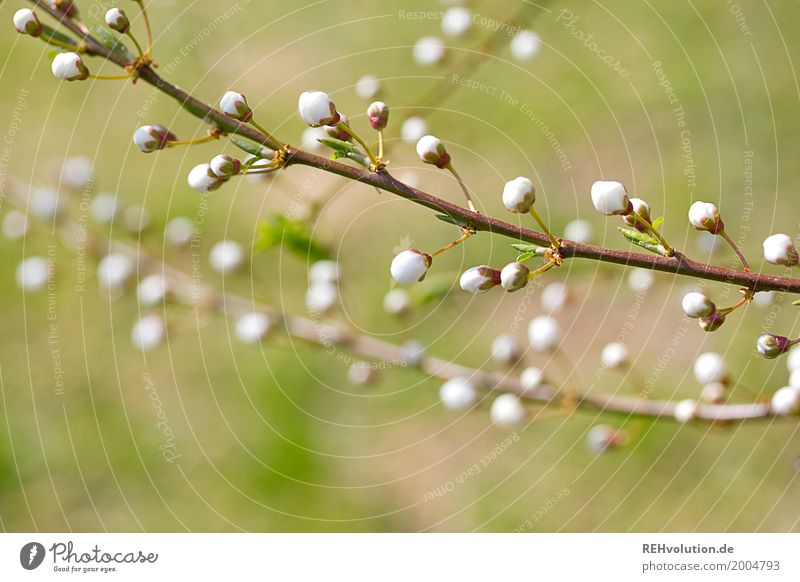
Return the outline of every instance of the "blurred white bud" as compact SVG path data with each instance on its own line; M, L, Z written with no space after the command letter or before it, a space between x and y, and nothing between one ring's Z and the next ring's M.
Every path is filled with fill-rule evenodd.
M160 150L165 149L170 141L176 140L176 136L170 132L167 128L162 125L145 125L137 128L134 133L133 140L136 146L144 153L150 153Z
M761 291L754 294L752 302L755 305L759 307L767 307L773 304L778 296L778 293L775 291Z
M336 261L326 259L314 262L309 269L309 281L312 283L317 283L321 282L334 283L338 282L340 273L339 266Z
M625 344L618 342L613 342L606 345L601 352L601 361L604 366L610 369L614 369L621 368L627 365L629 357L629 351Z
M305 123L312 127L316 127L330 125L334 125L340 120L340 116L333 101L328 94L318 91L302 92L299 98L298 103L299 114Z
M122 223L126 229L132 233L139 233L145 230L149 225L151 220L149 212L147 209L139 205L135 205L129 207L124 210L122 218Z
M93 165L92 160L85 156L76 156L66 159L62 167L60 182L67 187L77 190L82 190L93 181Z
M446 50L444 43L436 37L429 36L420 38L415 44L413 48L412 54L414 62L420 66L431 66L441 62L445 58Z
M214 244L210 250L209 257L209 262L213 270L221 274L226 274L231 273L239 269L244 261L244 251L240 244L234 241L228 240L223 240Z
M324 145L318 140L329 138L328 133L324 127L309 127L304 130L301 136L302 149L312 152L319 152L324 150Z
M54 76L60 80L69 81L84 80L89 77L89 71L79 55L74 52L63 52L55 55L51 64L51 70Z
M403 363L407 366L418 366L420 365L425 354L425 348L421 343L415 340L411 340L402 345L402 353Z
M540 303L543 309L550 313L557 313L563 309L567 303L569 298L569 291L567 285L562 282L554 282L545 286L540 295Z
M677 422L682 423L687 423L695 417L698 405L696 401L690 399L686 399L677 403L674 409L674 417Z
M789 372L800 369L800 345L796 345L789 350L786 362L787 368Z
M307 291L305 299L308 311L313 314L325 314L337 304L338 298L338 289L335 283L327 282L317 282L310 285Z
M115 7L108 10L105 15L105 22L108 27L122 34L124 34L128 32L130 28L130 22L124 11L120 8Z
M648 222L651 222L650 211L650 206L645 200L638 198L630 198L630 202L632 206L633 211ZM642 232L648 232L648 230L632 213L622 217L623 221L626 225Z
M685 314L691 318L700 318L712 315L717 310L715 305L705 294L698 292L690 292L685 295L682 300L682 308Z
M131 339L134 346L144 351L152 350L158 346L162 341L165 329L163 320L158 316L154 314L150 314L144 316L135 323L131 335Z
M137 295L140 305L149 307L161 303L165 298L167 291L167 283L163 276L156 274L152 274L143 278L139 283L137 287Z
M513 336L507 334L503 334L496 337L491 344L491 352L492 358L497 364L509 366L514 364L521 358L523 349L519 341Z
M595 181L591 188L591 198L594 206L599 213L606 215L625 215L631 213L633 208L624 185L616 181Z
M771 410L777 415L785 416L797 413L800 409L800 392L790 387L786 386L779 389L773 394L770 404Z
M100 193L92 199L89 210L90 215L95 222L99 224L107 224L113 221L116 216L118 204L116 195L109 193Z
M409 285L416 283L424 279L428 269L432 263L432 259L430 255L413 248L401 252L396 255L393 260L390 267L390 272L393 279L399 283Z
M426 121L420 117L416 116L412 116L404 121L401 127L401 138L408 143L416 143L429 132L428 125Z
M376 378L376 371L369 362L360 361L356 361L349 367L347 375L349 381L354 384L361 385L371 384Z
M532 348L537 351L553 350L558 344L561 338L561 331L560 326L554 318L547 316L538 316L530 322L528 330L529 342Z
M245 95L234 91L227 91L220 100L220 110L226 115L241 122L246 123L252 120L253 113L247 102Z
M541 40L537 34L529 30L522 30L513 37L510 44L510 49L512 57L519 62L527 62L534 58L539 52L541 45Z
M43 30L43 28L35 12L29 9L19 9L14 13L13 18L14 25L17 31L22 34L27 34L34 37L40 36Z
M796 369L791 372L789 376L789 386L796 390L800 390L800 369Z
M717 404L722 402L726 391L726 387L723 383L717 382L712 382L704 386L701 392L701 400L707 403Z
M469 379L460 377L456 377L446 381L442 385L439 392L440 399L445 408L452 410L463 410L471 407L476 400L477 396L477 389Z
M464 36L470 29L472 25L472 14L468 9L461 7L457 7L446 10L442 18L442 30L445 35L450 37L457 38Z
M214 191L220 187L225 181L218 177L211 171L211 166L207 163L199 164L192 168L187 177L187 181L190 187L198 192L203 193Z
M593 235L593 227L591 223L582 219L576 219L567 224L564 229L564 234L567 239L580 243L586 244L591 242Z
M712 203L697 201L692 204L688 213L689 222L695 229L707 231L713 234L717 234L724 230L724 224L720 217L719 209Z
M5 238L11 240L16 240L23 237L27 232L29 227L29 223L26 215L22 212L15 209L10 209L4 216L2 222L2 233Z
M523 424L526 418L526 410L520 399L516 394L506 393L498 396L492 403L490 411L491 418L494 423L501 426L513 427Z
M500 283L500 272L486 265L468 268L461 276L459 282L461 288L466 291L472 293L477 293L481 291L487 291Z
M49 265L47 259L37 256L26 258L26 259L19 263L16 270L16 281L18 286L25 291L37 291L43 288L47 283L49 275Z
M643 295L647 293L655 281L654 273L651 270L637 267L631 270L627 278L627 285L631 291L638 295Z
M513 262L504 266L500 273L500 279L501 285L507 292L513 292L523 288L528 284L529 269L522 262Z
M235 335L240 342L246 344L254 344L260 342L268 333L271 327L271 322L268 316L263 313L253 312L242 315L237 319L235 327Z
M130 258L126 255L116 253L112 253L102 258L98 263L97 272L98 283L100 291L111 294L115 294L122 289L125 284L134 272L134 265Z
M620 432L616 429L608 425L596 425L589 430L587 434L587 446L590 452L597 454L602 454L620 445L622 440Z
M721 382L723 383L727 381L727 367L721 355L713 352L707 352L702 354L696 359L693 367L693 371L697 382L704 385L715 382Z
M756 344L757 350L760 355L768 359L774 359L788 351L792 345L791 341L787 337L766 333L760 335L757 339Z
M409 293L405 289L399 288L391 290L384 296L383 303L383 308L385 312L391 315L402 315L406 313L410 310L412 303Z
M54 189L47 187L42 187L34 190L31 195L29 202L29 209L31 214L38 219L45 221L50 221L57 217L61 206L59 198L59 193Z
M365 100L372 100L378 95L381 89L381 83L377 76L366 74L358 79L355 86L355 92L358 98Z
M530 179L520 176L506 183L503 190L502 197L502 201L505 207L510 211L520 213L528 213L535 201L535 190L533 182Z
M442 141L436 137L431 135L421 137L416 146L416 151L421 161L434 165L441 169L446 167L450 164L451 158Z
M528 392L534 391L542 385L544 380L544 374L542 370L536 367L529 367L524 369L520 376L520 381L524 390Z
M769 263L778 265L793 266L797 265L800 260L798 253L791 238L785 234L774 234L764 240L763 245L764 258Z
M190 218L183 216L179 216L172 219L166 224L165 231L165 239L172 245L178 247L187 245L190 241L194 232L194 224Z

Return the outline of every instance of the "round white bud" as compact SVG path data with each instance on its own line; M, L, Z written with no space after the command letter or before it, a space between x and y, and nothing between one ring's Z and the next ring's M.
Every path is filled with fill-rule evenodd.
M23 237L27 232L29 227L29 223L26 215L22 212L15 209L10 209L4 216L2 222L2 232L4 237L10 240L16 240Z
M699 292L689 292L682 298L682 308L685 314L691 318L700 318L712 315L716 310L716 306L707 296Z
M496 337L491 344L491 354L494 361L501 365L512 365L518 361L522 354L522 347L519 341L513 336L507 334L503 334Z
M619 431L608 425L597 425L588 430L586 443L589 451L595 454L602 454L620 445L621 443L621 437Z
M591 188L591 196L593 204L597 211L605 215L624 215L629 214L632 210L632 205L629 199L624 185L616 181L595 181Z
M376 370L372 367L370 363L362 361L356 361L349 367L347 375L350 382L359 385L363 385L371 383L375 380L376 374Z
M770 406L774 414L778 415L785 416L797 413L800 408L800 392L788 386L779 389L774 393L771 399Z
M240 342L246 344L255 344L262 340L269 332L271 325L269 317L266 314L255 312L242 315L237 319L235 327L235 335Z
M86 80L89 76L89 71L82 60L79 54L72 52L63 52L55 55L51 64L51 71L56 78L67 81Z
M785 234L773 234L763 241L763 247L764 257L767 262L778 265L793 266L797 265L800 260L800 258L791 238Z
M582 219L577 219L569 222L564 229L564 234L566 238L575 242L585 244L591 242L593 235L593 227L591 223Z
M311 91L301 93L298 102L298 109L301 117L310 127L317 127L330 125L334 125L340 120L340 116L333 101L326 93L319 91Z
M47 259L37 256L26 258L26 259L19 263L16 270L16 281L18 286L25 291L37 291L43 288L47 284L49 276L49 265Z
M710 232L712 234L717 234L724 230L724 224L720 217L719 209L714 204L700 201L692 203L688 213L689 223L696 229Z
M721 355L713 352L707 352L702 354L696 359L693 367L693 371L697 382L704 385L715 382L721 382L723 383L727 381L727 367Z
M502 288L509 292L513 292L523 288L528 284L529 269L522 262L514 262L506 265L500 272L500 281Z
M93 164L91 159L85 156L77 156L66 159L62 167L60 178L60 182L64 185L75 190L81 190L87 187L93 180Z
M210 161L209 166L212 174L220 178L227 179L240 173L242 165L241 162L237 159L225 154L219 154Z
M358 79L355 86L355 91L358 98L365 100L372 100L378 95L381 89L381 83L377 76L367 74Z
M613 342L606 345L601 352L601 361L604 366L611 369L621 368L627 365L629 357L629 350L623 343L617 342Z
M631 291L638 295L643 295L647 293L655 281L654 273L651 270L637 267L631 270L627 278L627 285Z
M115 7L108 10L105 15L105 22L108 27L122 34L124 34L128 32L130 28L130 23L128 18L123 10Z
M524 423L526 416L526 410L520 399L516 394L506 393L498 396L492 403L490 411L490 415L493 422L498 425L510 427L518 426Z
M224 240L214 244L210 250L209 255L209 262L213 270L221 274L226 274L231 273L239 269L244 261L244 251L240 244L234 241Z
M179 216L172 219L166 224L165 231L165 239L172 245L178 247L187 245L190 241L194 232L194 224L190 218L183 216Z
M542 385L544 381L544 374L542 370L536 367L529 367L524 369L520 376L520 381L524 390L530 392L534 391Z
M457 38L464 36L470 29L472 25L472 14L468 9L461 7L454 7L446 11L442 18L442 30L445 35L450 37Z
M94 197L91 202L89 211L92 218L97 224L107 224L113 221L116 216L118 204L116 195L109 193L101 193Z
M317 282L310 285L305 296L305 300L308 311L313 314L324 314L331 310L337 304L338 298L338 289L335 283L328 282Z
M416 143L429 131L427 122L419 116L412 116L404 121L401 127L401 138L408 143Z
M414 45L412 53L413 59L418 66L431 66L441 62L444 59L446 52L445 46L441 40L435 37L430 36L420 38Z
M391 315L402 315L406 313L410 310L412 304L410 295L405 289L399 288L391 290L384 296L383 303L383 308L385 312Z
M532 320L529 325L528 332L529 342L532 348L537 351L553 350L558 344L561 338L561 331L560 326L556 320L549 316L539 316Z
M314 262L309 269L309 282L314 283L323 282L334 283L338 282L340 273L338 263L333 260L329 260L325 259Z
M134 272L134 265L130 258L126 255L117 253L112 253L100 259L97 269L97 275L99 288L101 292L114 293L119 292Z
M373 129L378 130L382 130L386 128L388 124L390 109L384 102L376 101L369 105L367 112L367 117Z
M463 410L471 407L477 398L477 391L475 386L468 378L457 377L449 380L442 384L439 393L440 399L445 408L452 410Z
M678 402L675 406L674 411L674 417L677 422L682 423L687 423L695 417L698 405L696 401L689 399Z
M421 343L415 340L411 340L402 345L402 364L408 366L418 366L420 365L425 354L425 348Z
M787 368L789 372L800 369L800 345L795 345L789 350L788 355L786 361Z
M500 283L500 272L486 265L482 265L467 269L461 276L459 282L461 288L466 291L472 293L477 293L481 291L486 291Z
M34 37L40 36L43 30L43 28L35 12L26 8L17 10L13 16L14 25L17 31L22 34L27 34Z
M144 351L152 350L160 344L163 338L165 329L163 320L158 316L154 314L150 314L144 316L136 322L132 330L131 339L134 346Z
M451 158L442 141L436 137L431 135L421 137L416 146L416 151L421 161L434 165L441 169L447 167L451 160Z
M133 140L136 146L144 153L150 153L164 149L168 146L169 142L176 139L176 136L171 133L167 128L162 125L145 125L137 128L134 133Z
M520 62L527 62L534 58L539 52L541 45L541 40L537 34L529 30L522 30L513 37L510 44L510 51L513 58Z
M646 201L640 198L630 198L630 201L633 211L646 221L650 222L650 206ZM622 217L625 224L642 232L648 232L648 230L641 221L634 217L633 213L631 213Z
M554 282L545 286L540 295L540 303L543 309L550 313L557 313L567 304L569 297L569 293L567 285L562 282Z
M211 170L210 164L204 163L195 166L189 173L187 177L187 181L190 187L198 192L203 193L214 191L221 186L224 180L215 175Z
M151 274L142 279L137 286L137 295L140 305L145 306L153 306L162 302L166 296L167 290L167 283L163 276L156 274Z
M528 213L535 201L535 190L533 182L530 179L520 176L506 183L503 190L502 197L502 201L504 205L509 211L521 213Z
M54 189L47 187L42 187L34 190L31 195L29 202L29 210L32 215L41 220L46 221L50 221L56 218L60 210L61 206L59 198L59 193Z
M402 251L395 256L390 267L390 272L393 279L399 283L409 285L416 283L424 279L428 269L432 265L432 260L431 256L414 248Z
M246 123L252 120L253 113L247 102L245 95L234 91L227 91L220 100L220 110L226 115L241 122Z
M723 383L717 382L713 382L704 386L701 392L701 400L708 403L716 404L721 403L725 395L726 387Z

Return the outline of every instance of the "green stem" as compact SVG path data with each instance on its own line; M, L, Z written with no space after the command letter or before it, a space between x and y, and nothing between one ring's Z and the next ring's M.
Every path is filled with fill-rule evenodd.
M279 143L277 139L276 139L264 128L253 119L252 120L251 118L250 123L252 125L261 132L274 142L278 142Z
M530 213L536 221L540 227L550 240L554 249L558 249L560 244L557 238L555 238L536 210L531 205Z
M719 234L731 247L737 255L743 266L745 271L749 272L751 270L749 265L747 261L736 244L729 236L725 230L723 229Z
M377 167L379 165L379 161L369 147L347 124L340 120L336 125L337 129L341 130L351 136L364 150L368 156L372 164Z
M433 253L431 253L431 257L435 257L449 250L463 242L473 234L465 230L463 235L454 241L446 245Z
M464 182L450 162L445 168L450 171L453 175L458 183L466 199L468 206L471 211L476 213L478 212L473 202L470 194Z
M127 35L131 40L137 49L138 55L141 58L139 59L144 58L144 52L141 46L133 34L128 29Z
M639 222L655 236L663 247L667 256L673 256L674 251L661 234L651 223L635 211L632 212L636 222Z

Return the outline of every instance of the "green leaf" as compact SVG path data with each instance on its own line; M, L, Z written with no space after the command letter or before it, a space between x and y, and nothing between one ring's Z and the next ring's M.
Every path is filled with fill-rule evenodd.
M658 240L644 233L642 233L634 229L628 229L617 227L626 239L633 244L659 255L664 256L664 254L660 249L660 244Z
M247 153L262 159L264 159L264 146L259 145L233 138L231 140L234 145Z
M318 141L323 144L329 147L335 151L344 153L345 155L354 154L363 155L358 148L349 142L333 138L319 138Z
M526 252L518 255L516 259L517 262L524 262L528 260L537 256L535 253L530 252Z
M538 249L545 248L548 246L546 245L525 244L521 243L512 243L510 246L521 253L536 253Z
M289 218L281 214L273 214L259 225L258 239L255 246L256 250L262 251L277 247L283 247L303 259L309 259L313 261L329 258L329 250L313 239L309 225L303 221Z
M468 225L452 216L445 214L436 214L435 217L440 220L449 224L455 225L464 228L466 228Z
M61 33L44 23L42 23L42 27L45 35L49 37L64 43L74 45L75 45L77 49L77 42L72 38Z
M127 49L118 36L114 34L111 30L101 25L95 24L94 27L94 34L100 41L104 45L115 55L127 61L133 61L134 57Z
M799 299L795 301L791 304L796 306L800 305L800 299Z
M653 228L656 229L665 221L664 216L659 216L652 224Z

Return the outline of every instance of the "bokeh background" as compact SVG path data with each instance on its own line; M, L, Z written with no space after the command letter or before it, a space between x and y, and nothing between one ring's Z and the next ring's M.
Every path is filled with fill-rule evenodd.
M800 529L797 422L790 420L716 426L645 422L589 411L531 410L531 423L514 431L492 427L488 414L489 395L469 414L449 413L436 402L439 382L411 369L384 370L373 386L352 385L347 379L347 359L278 335L260 346L241 346L226 318L183 305L158 308L168 322L167 342L146 355L132 347L129 330L142 311L133 295L111 301L95 288L93 271L84 292L76 292L76 255L59 243L51 224L33 224L23 240L0 243L0 525L4 530L221 531L787 531ZM299 143L304 129L295 109L301 90L325 89L364 134L372 136L353 85L366 72L380 77L394 119L402 118L434 91L453 84L452 69L471 54L477 64L464 78L497 90L460 87L422 108L432 132L444 139L483 212L515 222L499 202L503 182L518 175L532 176L538 187L538 208L557 232L577 217L593 223L595 241L626 249L613 221L594 213L588 187L598 178L619 179L666 218L663 229L669 241L695 258L734 267L731 252L710 247L687 223L686 210L694 199L719 203L729 230L757 269L781 270L761 264L760 242L771 232L798 233L800 90L797 77L799 9L795 3L748 0L717 2L472 2L468 7L488 23L520 18L542 38L540 52L529 62L516 62L509 53L509 34L484 55L491 27L477 22L465 38L447 40L447 60L430 68L414 64L411 47L421 36L441 36L441 4L409 0L390 2L162 1L149 3L162 74L212 104L229 88L245 92L260 122L289 143ZM204 135L205 126L141 82L59 82L51 76L45 44L13 33L11 15L24 1L0 4L0 124L4 196L13 176L34 187L55 183L65 158L85 155L94 162L94 191L116 193L125 204L145 206L153 220L144 233L90 226L97 238L111 235L190 273L193 255L164 245L165 222L180 214L196 219L203 203L200 273L205 282L303 314L308 259L278 247L252 253L242 274L222 278L207 267L207 248L226 237L253 249L265 219L316 204L320 210L310 230L341 264L340 305L333 318L390 341L420 340L431 354L493 370L488 348L496 335L509 332L524 340L527 320L543 312L535 290L515 327L523 294L466 295L456 285L461 270L481 262L501 266L516 256L507 241L483 234L438 259L420 298L429 298L402 320L383 313L382 298L392 285L387 268L396 248L411 245L431 251L458 236L455 228L395 196L296 167L270 180L235 180L203 200L185 184L189 168L233 147L222 142L142 156L130 136L143 123L164 123L183 138ZM700 352L723 352L737 383L727 397L734 403L765 397L787 382L785 363L757 358L753 340L762 328L792 336L798 330L792 298L751 306L710 335L683 317L679 300L693 281L661 274L641 299L627 287L625 268L571 260L542 282L565 281L571 302L557 313L571 365L527 352L524 363L543 367L557 384L566 379L582 390L635 394L633 378L600 370L599 351L624 330L638 378L656 377L653 398L698 398L690 365ZM461 197L451 177L416 160L413 145L399 141L399 123L389 123L390 170L401 176L413 171L425 189L456 202ZM56 262L56 293L24 294L15 286L15 267L24 257L51 253ZM630 445L597 457L585 448L586 430L600 422L630 428ZM151 378L180 456L168 463L159 449L164 441L146 379ZM704 288L722 304L735 302L735 289L710 283ZM87 20L100 20L109 2L78 2ZM63 369L63 391L56 387L54 348ZM79 200L63 191L64 203L78 209ZM93 72L114 70L89 60ZM133 16L135 2L120 3Z

